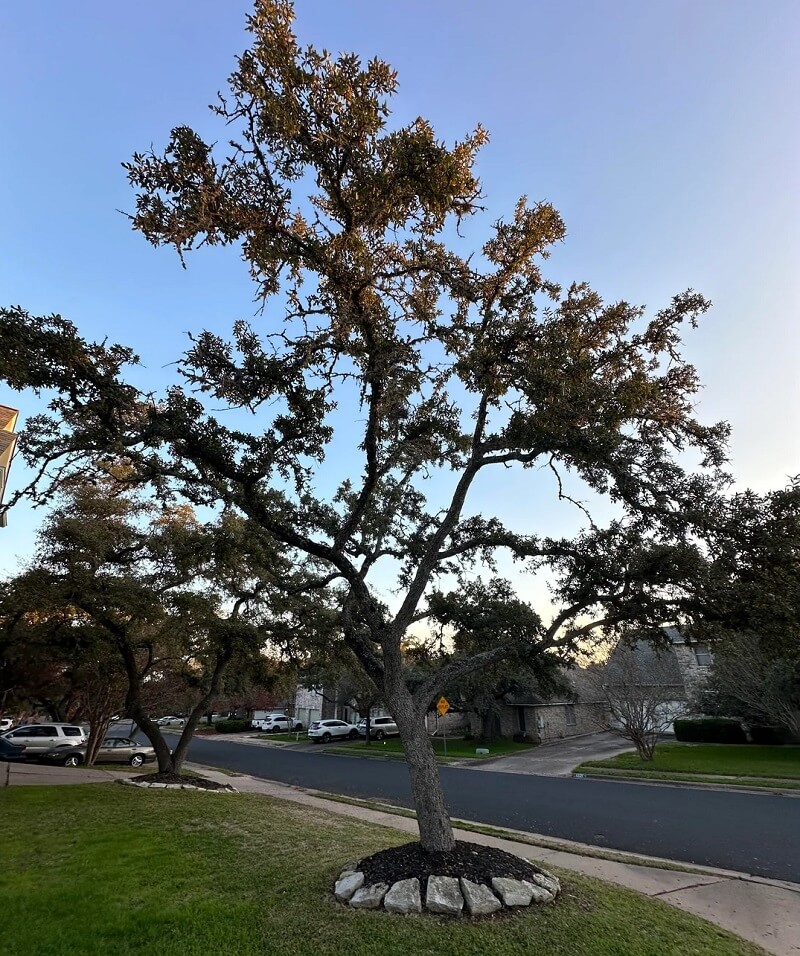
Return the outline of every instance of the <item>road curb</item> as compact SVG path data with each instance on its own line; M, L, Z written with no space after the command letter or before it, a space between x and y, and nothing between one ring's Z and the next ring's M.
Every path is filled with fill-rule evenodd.
M580 779L599 780L607 782L617 782L647 786L672 787L682 789L702 789L720 792L740 792L754 794L784 796L800 798L800 789L792 789L730 785L725 785L695 781L688 781L653 779L648 779L598 773L573 772L570 776L574 779Z

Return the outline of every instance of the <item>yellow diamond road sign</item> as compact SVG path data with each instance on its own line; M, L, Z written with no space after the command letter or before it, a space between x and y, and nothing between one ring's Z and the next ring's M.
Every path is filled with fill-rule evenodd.
M450 707L449 702L442 696L437 703L437 710L442 717L449 711Z

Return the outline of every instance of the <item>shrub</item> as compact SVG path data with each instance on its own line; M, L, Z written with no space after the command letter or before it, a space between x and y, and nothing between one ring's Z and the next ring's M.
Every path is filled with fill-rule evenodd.
M773 726L751 726L749 729L749 736L752 744L769 745L780 745L796 742L792 736L786 728Z
M714 743L743 744L747 742L745 732L738 721L730 718L712 717L693 719L675 719L674 724L674 731L676 739L683 742Z
M251 721L248 719L229 719L216 722L214 726L217 733L240 733L251 729Z

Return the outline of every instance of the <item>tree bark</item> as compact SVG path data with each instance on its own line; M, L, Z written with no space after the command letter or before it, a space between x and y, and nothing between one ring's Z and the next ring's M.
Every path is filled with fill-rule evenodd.
M432 745L424 725L424 715L419 713L415 707L411 695L399 675L386 690L386 700L399 729L406 756L417 815L421 845L428 853L453 851L455 840Z

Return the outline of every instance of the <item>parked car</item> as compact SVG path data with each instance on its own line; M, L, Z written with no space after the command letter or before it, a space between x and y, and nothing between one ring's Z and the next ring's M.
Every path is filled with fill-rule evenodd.
M300 731L304 729L302 722L293 717L281 714L273 714L263 718L251 721L251 726L255 729L260 729L268 733Z
M130 738L120 737L110 737L105 739L98 750L96 759L97 763L112 762L126 763L133 767L140 767L143 763L153 761L157 758L153 746L140 744ZM47 762L60 764L64 766L75 767L85 762L88 747L84 744L67 749L57 748L39 755L39 759Z
M0 718L0 733L5 732L13 728L14 722L11 718Z
M160 726L175 725L183 727L185 723L185 718L180 716L165 716L157 719L155 722Z
M323 742L328 743L334 738L343 738L356 739L358 736L358 730L355 725L336 719L327 719L312 722L307 734L313 743Z
M40 724L24 725L1 735L12 743L20 744L26 747L28 752L25 756L30 756L61 747L71 747L85 744L88 736L80 726L71 724L54 722L50 724Z
M399 730L396 723L392 717L386 716L381 717L375 717L370 719L370 737L377 740L382 740L386 737L391 736L399 736ZM367 727L367 723L366 719L361 719L357 725L358 732L362 737L366 737Z
M25 759L26 747L11 742L0 736L0 760L5 761L17 761Z

